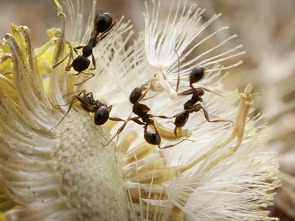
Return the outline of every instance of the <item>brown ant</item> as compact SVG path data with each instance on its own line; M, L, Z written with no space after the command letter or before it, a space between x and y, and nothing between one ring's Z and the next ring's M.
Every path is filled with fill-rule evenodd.
M78 101L81 103L82 108L88 112L95 113L94 116L94 121L96 125L101 125L105 124L107 120L120 121L125 121L118 118L109 117L112 107L112 105L108 107L107 105L99 101L94 99L93 94L92 92L86 93L86 91L84 90L78 94L73 96L71 101L68 103L64 105L59 105L61 106L65 106L69 104L69 106L68 110L62 118L58 123L58 124L51 128L49 131L58 126L71 110L73 104Z
M203 78L205 69L201 66L197 66L191 71L189 79L191 89L190 89L178 94L179 95L192 95L192 96L184 105L184 111L173 116L175 119L174 123L175 125L174 133L177 137L177 130L181 129L187 122L190 114L194 112L197 112L202 109L205 117L208 122L231 122L233 121L225 120L217 120L211 121L209 118L208 112L206 110L201 104L195 104L198 102L203 102L203 100L201 96L203 96L205 90L206 91L213 92L209 90L204 88L197 88L193 87L193 83L195 83L199 81Z
M73 67L75 71L79 72L73 75L78 75L81 73L88 75L92 75L90 77L83 81L79 83L78 83L74 85L79 85L90 79L95 76L93 75L95 74L87 73L82 72L88 68L90 64L90 60L88 58L91 54L92 58L92 61L94 68L88 70L95 70L96 68L96 64L95 59L93 53L93 49L99 41L100 41L105 38L116 23L118 21L113 21L112 17L110 13L104 13L100 15L98 13L95 18L94 31L92 32L92 36L88 42L87 45L83 46L79 46L74 48L74 51L78 54L77 50L82 49L82 55L78 55L69 66L66 67L66 71L71 71L69 70ZM66 59L67 55L63 60L54 66L55 67L57 66ZM98 35L101 34L100 36Z

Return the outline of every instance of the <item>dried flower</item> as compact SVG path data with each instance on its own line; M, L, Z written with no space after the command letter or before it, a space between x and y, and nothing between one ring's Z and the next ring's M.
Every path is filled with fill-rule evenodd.
M167 22L162 32L158 16L161 2L153 2L152 13L147 6L146 19L146 30L133 44L126 47L132 36L131 26L121 19L102 41L98 43L93 52L97 65L95 77L75 87L74 83L81 82L85 75L73 76L76 72L66 72L66 67L72 62L71 57L66 55L77 45L83 45L87 42L92 31L95 14L95 1L84 34L79 30L83 15L80 10L74 11L71 1L66 2L73 25L72 39L66 40L65 31L66 19L61 5L55 0L58 7L58 15L63 21L63 28L49 30L50 41L41 48L34 50L29 29L25 26L11 25L11 34L7 34L1 42L0 113L0 145L1 201L2 220L153 220L272 220L265 209L272 201L272 190L278 186L276 153L260 153L255 151L267 138L256 125L261 117L247 118L254 103L251 83L242 94L225 92L222 88L221 78L222 70L237 66L240 61L224 67L218 63L237 56L245 52L236 52L241 46L219 53L212 57L199 61L204 56L226 43L230 38L192 59L189 56L195 49L224 28L209 35L194 46L193 42L218 16L202 24L202 11L195 5L185 6L180 13L180 4L172 3L169 15L173 18L171 24ZM95 98L113 105L111 115L123 118L131 112L128 97L132 89L149 81L153 97L146 101L152 112L171 116L180 112L188 96L176 96L178 73L180 73L179 92L188 89L187 81L190 71L196 64L206 68L205 77L200 82L205 89L215 93L205 93L204 99L210 118L232 120L234 125L228 122L210 123L205 120L202 112L192 113L186 127L176 137L167 119L154 123L163 140L161 147L183 141L175 147L162 150L144 141L142 126L129 122L121 135L118 145L112 142L106 148L101 144L110 141L111 136L106 128L113 134L120 125L97 126L93 123L93 119L77 102L65 118L59 122L66 112L73 93L77 94L84 89L88 92L93 92ZM239 97L241 102L236 108L234 103ZM223 97L216 95L216 91L223 94Z

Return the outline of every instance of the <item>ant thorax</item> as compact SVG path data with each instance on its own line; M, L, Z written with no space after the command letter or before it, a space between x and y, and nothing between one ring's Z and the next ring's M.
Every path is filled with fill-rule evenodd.
M88 57L92 54L93 44L94 43L90 42L83 48L82 52L83 56Z

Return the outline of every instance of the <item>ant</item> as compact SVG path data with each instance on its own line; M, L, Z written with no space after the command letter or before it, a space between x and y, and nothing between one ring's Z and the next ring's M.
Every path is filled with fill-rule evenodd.
M187 123L189 116L191 113L200 111L202 109L205 117L208 122L213 122L211 123L220 122L231 122L233 121L225 120L216 120L212 121L209 119L209 115L205 108L200 104L195 104L198 102L203 102L202 95L203 97L204 91L206 91L213 92L209 90L204 88L195 88L192 84L199 81L203 78L205 69L200 66L196 66L198 67L193 68L190 74L189 79L191 89L190 89L178 94L179 95L192 95L192 97L183 105L184 107L184 111L173 116L174 117L175 117L174 125L175 125L174 133L177 137L177 130L181 130L182 127Z
M112 105L108 107L106 104L102 103L98 100L95 100L92 92L86 93L86 91L84 90L78 94L73 96L71 101L68 103L64 105L59 105L61 106L65 106L69 104L70 104L68 110L62 118L58 123L58 124L51 128L49 131L58 126L71 110L73 104L78 101L81 103L82 108L88 112L95 113L94 116L94 121L96 125L102 125L106 123L108 119L115 121L124 121L123 119L117 118L109 117L112 107Z
M158 145L159 149L163 149L172 147L188 139L184 139L177 143L172 145L170 145L163 147L160 146L161 141L161 137L154 123L153 117L166 118L166 119L171 117L153 115L148 113L151 109L146 105L139 102L142 101L149 99L150 98L145 98L147 92L151 89L146 87L146 83L140 87L135 88L131 93L129 99L132 104L133 104L132 113L136 114L138 116L136 117L128 118L125 122L117 131L115 135L106 145L107 145L118 135L122 132L125 127L127 123L127 122L131 120L140 125L143 125L144 131L144 138L147 143L154 145ZM148 126L153 126L154 130L149 132L148 130Z
M82 49L82 55L78 55L69 66L66 67L66 71L71 71L69 70L73 67L75 71L79 72L73 75L78 75L81 73L88 75L92 75L90 77L83 81L79 83L78 83L74 85L79 85L90 79L95 76L93 75L95 74L87 73L82 72L88 68L90 64L90 60L88 58L91 54L92 58L92 61L94 68L90 69L91 70L95 70L96 68L96 64L95 59L93 53L93 49L99 41L100 41L105 38L116 23L117 21L113 21L112 17L110 13L104 13L100 15L98 13L95 18L94 31L92 32L92 36L88 42L86 46L79 46L74 48L74 51L78 54L77 50ZM55 67L57 66L65 60L68 55L63 59L63 60L54 66ZM101 34L100 36L98 35Z

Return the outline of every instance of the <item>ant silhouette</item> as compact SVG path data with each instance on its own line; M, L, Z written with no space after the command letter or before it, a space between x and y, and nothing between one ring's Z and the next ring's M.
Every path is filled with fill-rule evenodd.
M92 32L92 36L88 42L85 46L78 46L74 48L74 51L78 54L77 50L82 49L82 55L78 55L69 66L66 67L66 71L71 71L69 70L73 67L74 70L78 72L78 73L72 75L78 75L82 73L86 75L91 75L90 77L79 83L74 84L79 85L94 77L94 74L90 73L85 73L82 71L87 70L90 64L90 60L87 58L92 55L92 62L94 67L88 70L95 70L96 68L96 64L95 59L93 53L93 49L97 44L100 41L105 38L117 22L117 20L113 21L112 17L110 13L104 13L100 15L98 13L95 18L94 31ZM63 60L55 65L53 66L55 67L57 66L65 60L70 53L72 57L71 51Z
M112 140L122 132L125 127L127 123L127 122L131 120L140 125L143 125L144 131L144 138L147 143L154 145L158 145L159 149L163 149L172 147L188 139L184 139L177 143L163 147L160 146L161 141L161 137L156 127L153 119L150 118L156 117L168 119L166 118L172 118L170 117L159 115L153 115L148 113L151 109L146 105L139 102L142 101L149 99L150 98L145 98L147 92L151 89L146 87L146 83L140 87L135 88L131 93L129 99L132 104L133 104L132 113L136 114L138 116L136 117L128 118L122 126L118 129L116 133L113 137L105 146L109 144ZM154 129L154 131L148 131L148 126L152 126Z
M211 92L216 94L220 96L220 95L210 90L201 87L197 88L194 87L193 84L199 81L203 78L205 69L200 66L196 66L198 67L193 68L190 74L189 79L191 89L185 91L177 94L181 96L184 95L192 95L192 97L183 105L184 107L184 111L173 116L175 119L174 123L175 127L174 129L174 133L177 137L177 131L182 129L182 128L187 122L191 113L200 111L202 109L204 113L204 115L207 121L212 123L223 122L233 122L229 120L210 120L209 115L206 109L200 104L197 102L203 102L202 95L203 97L204 91L206 91Z
M87 111L88 112L95 113L94 116L94 121L96 125L101 125L105 124L107 120L120 121L125 121L121 119L114 117L109 117L109 115L112 109L112 105L108 106L98 100L95 100L92 92L86 93L86 91L84 90L78 94L73 96L71 101L69 103L62 105L58 105L60 106L64 106L69 105L69 107L66 113L65 114L57 124L49 130L49 131L58 126L71 110L72 106L75 102L80 102L83 109Z

